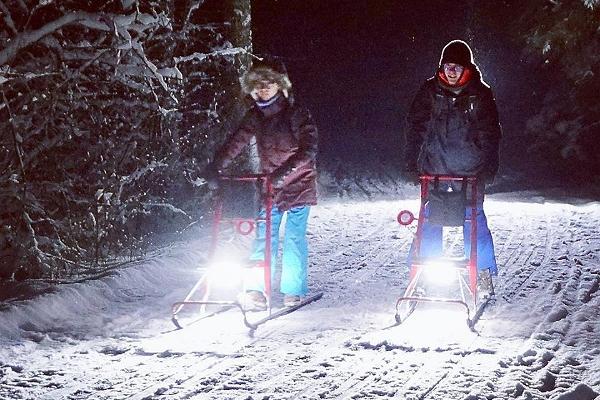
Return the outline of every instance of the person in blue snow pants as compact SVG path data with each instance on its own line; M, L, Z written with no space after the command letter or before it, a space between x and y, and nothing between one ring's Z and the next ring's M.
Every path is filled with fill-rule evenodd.
M485 185L493 180L499 165L499 147L501 131L495 99L491 89L482 79L480 69L474 64L473 54L468 44L460 40L453 40L444 47L435 75L424 82L415 96L407 115L405 158L407 176L414 180L415 175L439 175L477 178L479 199L477 205L477 233L479 275L491 283L490 276L498 273L492 238L483 208ZM436 256L442 251L442 227L424 223L420 256ZM470 250L470 221L466 221L464 228L465 251L468 258ZM465 211L470 218L470 208Z
M477 214L476 218L477 230L477 266L480 271L484 271L488 270L492 276L496 276L498 272L495 255L493 239L487 223L487 218L483 209L483 201L477 203ZM420 245L420 257L426 258L442 256L443 248L443 226L425 222L422 225L422 237ZM463 226L464 254L467 259L470 258L471 242L471 220L466 220ZM409 251L408 264L412 264L414 241ZM471 208L467 207L465 214L466 219L471 218ZM427 206L425 208L425 217L429 217L429 210Z
M269 175L272 183L272 271L275 271L279 242L279 230L285 215L285 221L280 291L284 294L284 306L293 306L299 304L308 291L308 249L306 233L310 207L317 202L316 167L317 145L318 139L316 126L309 111L295 103L290 95L291 84L283 62L266 56L262 61L256 60L242 79L242 90L251 97L253 105L246 113L237 129L227 140L205 172L207 182L215 181L222 168L226 168L255 138L261 173ZM248 310L261 310L267 306L264 290L264 268L249 268L244 274L244 284L247 290L240 297L240 303ZM251 260L264 261L265 237L265 222L259 223Z
M282 271L280 285L281 292L292 296L305 296L308 292L308 243L306 235L310 206L293 207L287 212L282 250ZM276 269L277 251L279 246L280 228L284 214L284 212L273 206L271 214L271 280L273 281ZM256 237L253 247L253 252L250 259L256 261L265 261L265 241L266 224L263 222L258 224ZM245 281L247 290L264 292L264 277L263 270L259 268L246 269ZM267 213L263 210L258 217L264 218Z

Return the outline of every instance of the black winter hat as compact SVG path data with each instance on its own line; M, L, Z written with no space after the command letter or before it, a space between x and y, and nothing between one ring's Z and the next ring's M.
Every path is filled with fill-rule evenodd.
M459 64L463 66L472 66L474 65L472 52L468 44L461 40L453 40L446 45L442 51L442 56L441 56L439 65L441 66L446 63L452 63Z

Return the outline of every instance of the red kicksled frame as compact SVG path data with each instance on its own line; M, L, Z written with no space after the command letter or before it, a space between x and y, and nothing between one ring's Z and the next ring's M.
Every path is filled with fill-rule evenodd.
M418 303L440 303L463 305L467 313L467 323L472 328L480 313L478 309L477 282L478 275L477 258L477 181L476 177L466 177L435 175L423 175L419 177L421 189L421 198L419 216L415 217L411 211L404 210L399 213L397 220L402 225L410 225L414 220L418 221L416 233L412 249L413 253L411 258L410 273L410 280L403 296L397 299L395 317L397 325L402 323L414 310ZM466 205L470 210L470 216L464 219L470 222L470 251L469 258L436 257L435 261L445 263L444 268L452 268L456 273L460 291L460 297L453 298L443 297L421 296L416 291L420 279L427 268L433 268L430 264L431 258L424 258L420 257L420 251L423 234L423 225L427 220L425 209L428 200L431 184L435 181L452 183L457 181L465 182L471 194L467 199ZM475 315L471 319L471 310L476 310Z
M253 267L262 267L264 271L265 290L268 314L272 315L271 288L271 229L272 193L273 189L270 176L266 174L248 174L239 176L227 175L221 175L218 179L222 181L258 182L264 183L265 193L263 197L264 201L265 218L223 218L223 199L221 195L216 196L212 226L211 239L208 252L208 258L209 262L214 259L217 249L221 226L226 223L233 224L237 233L244 236L252 233L260 222L265 222L265 259L258 263L254 263ZM200 306L205 318L235 307L239 308L244 317L244 322L250 329L256 329L257 325L248 321L245 310L237 300L225 301L208 300L211 294L211 284L209 274L205 272L188 293L183 301L175 302L172 306L172 321L177 328L183 328L178 319L178 314L185 306L192 305ZM206 314L206 305L218 305L223 306L219 311ZM203 292L200 300L192 300L199 290Z
M262 195L265 218L223 218L223 199L221 195L216 196L215 210L212 225L211 239L208 254L209 265L216 255L221 226L228 223L233 225L237 234L245 236L251 234L257 227L259 223L265 223L265 255L264 260L252 263L249 267L255 268L262 267L264 272L264 279L265 295L267 302L267 315L256 321L250 321L243 306L238 300L224 301L209 300L211 293L211 284L209 274L205 273L195 284L183 301L175 302L172 306L172 322L179 329L183 328L178 319L178 313L186 306L192 305L200 306L203 316L197 319L203 319L236 307L242 312L244 324L249 328L251 335L261 325L270 320L290 313L322 297L322 292L317 293L302 300L299 304L274 311L272 305L272 298L271 263L273 250L271 241L272 219L271 215L273 206L272 196L273 188L271 177L267 174L249 174L240 176L226 175L219 176L219 180L224 181L261 182L264 191ZM219 310L206 314L206 305L217 305L222 306ZM202 291L201 300L192 300L198 291Z

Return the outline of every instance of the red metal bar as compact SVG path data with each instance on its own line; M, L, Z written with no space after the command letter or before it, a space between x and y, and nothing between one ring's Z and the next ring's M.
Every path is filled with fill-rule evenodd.
M413 268L411 269L414 269L415 276L410 279L408 285L406 289L403 297L411 297L415 289L421 273L422 271L422 266L417 264L413 264Z
M467 317L470 318L470 309L467 303L461 300L449 298L443 298L423 297L410 296L406 297L402 297L398 299L397 303L396 308L398 308L399 304L404 301L427 302L433 303L434 302L446 303L455 304L459 304L464 306L467 312Z
M257 222L265 222L265 250L264 271L265 292L269 309L269 313L271 313L271 258L272 251L271 247L271 236L272 228L271 224L272 218L272 184L269 174L246 174L242 175L220 175L220 178L225 180L244 181L254 181L263 180L265 181L266 191L265 209L266 215L264 219L258 218L254 220Z
M421 274L420 273L426 266L420 259L420 250L423 231L422 230L423 225L426 221L425 214L425 206L429 191L429 186L430 182L435 180L442 181L461 181L468 186L471 185L471 198L469 204L471 209L470 218L470 241L471 245L469 259L464 267L456 267L457 271L461 269L466 270L469 276L469 282L468 287L473 297L474 308L477 304L477 194L477 178L470 176L420 175L421 191L421 201L416 236L414 242L410 275L410 280L404 295L397 300L396 307L396 314L397 322L401 322L398 318L400 305L404 302L433 302L450 303L463 305L466 309L468 316L470 315L470 309L462 289L461 277L459 274L459 285L461 285L461 295L463 299L442 298L430 297L413 296L413 292Z
M220 178L225 180L244 181L253 181L264 180L266 188L265 201L265 212L266 214L264 219L257 218L255 222L265 222L265 259L263 265L265 292L269 313L270 315L272 311L272 290L271 273L272 267L271 263L272 259L272 251L273 253L271 236L272 230L272 210L273 206L272 197L272 191L273 191L271 179L269 174L246 174L244 175L221 175Z
M204 305L235 305L239 304L238 302L234 301L211 301L205 300L199 301L189 300L187 301L183 301L177 302L172 305L173 310L174 310L178 307L180 307L187 304ZM175 310L172 314L176 314Z
M271 193L272 189L268 174L248 174L239 176L229 175L220 175L219 179L225 180L242 181L256 181L265 179L267 188L267 214L265 219L243 220L235 218L226 220L238 225L243 221L255 223L261 221L266 222L266 234L269 239L265 243L266 250L265 273L265 281L266 291L268 295L269 307L270 313L270 295L271 287L270 276L271 244L270 236L271 228L271 210L272 206ZM203 312L206 305L237 305L237 302L225 301L208 301L211 291L209 278L205 273L196 283L187 295L183 301L177 302L172 305L173 320L176 322L178 314L185 305L201 305ZM223 200L221 196L217 196L215 201L210 243L209 242L208 257L209 262L213 259L216 253L218 245L218 239L221 225L224 221L223 216ZM193 295L204 285L204 292L200 301L192 300Z
M212 260L216 252L218 241L218 235L222 218L223 203L221 199L217 198L214 205L215 211L213 215L213 219L211 235L211 239L208 251L208 260ZM191 303L191 299L199 288L202 286L206 287L201 301L205 302L208 298L210 294L210 283L206 274L200 278L188 293L183 301L173 304L172 309L173 319L181 310L185 304L198 304L196 303Z
M477 261L477 183L474 179L471 183L472 188L471 199L471 212L470 241L471 243L469 261L469 274L471 291L473 295L473 301L476 307L477 303L477 276L478 272Z
M265 235L266 236L265 249L264 276L265 290L269 314L270 316L272 309L272 304L271 299L272 295L271 286L271 270L272 266L271 263L272 259L271 255L273 249L271 248L272 242L271 236L272 228L271 224L272 220L272 206L273 208L272 199L272 185L270 176L264 175L266 187L266 198L265 203L266 213L265 222L266 226Z
M418 219L417 230L413 248L413 253L411 259L414 260L420 258L420 250L422 234L422 226L425 221L425 206L428 193L428 177L424 176L420 177L421 187L421 198L420 209ZM414 278L416 273L416 269L411 265L410 275L410 279Z
M244 175L219 175L219 178L224 180L245 181L255 181L263 179L265 179L265 180L269 178L269 174L246 174Z

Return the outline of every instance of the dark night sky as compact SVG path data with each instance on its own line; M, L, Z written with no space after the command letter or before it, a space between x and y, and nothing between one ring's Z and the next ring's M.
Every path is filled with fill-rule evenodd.
M522 110L532 110L531 100L532 84L525 65L520 59L520 49L508 40L508 35L476 21L468 2L407 0L403 1L321 0L259 0L252 3L253 50L258 54L268 53L281 57L287 65L295 90L297 100L310 108L319 126L321 159L361 159L366 152L371 160L383 159L399 163L402 152L402 127L407 108L420 84L435 72L442 48L451 39L464 39L470 44L485 80L495 92L505 137L502 148L502 159L509 163L522 157L513 145L524 140L521 134L526 116Z

